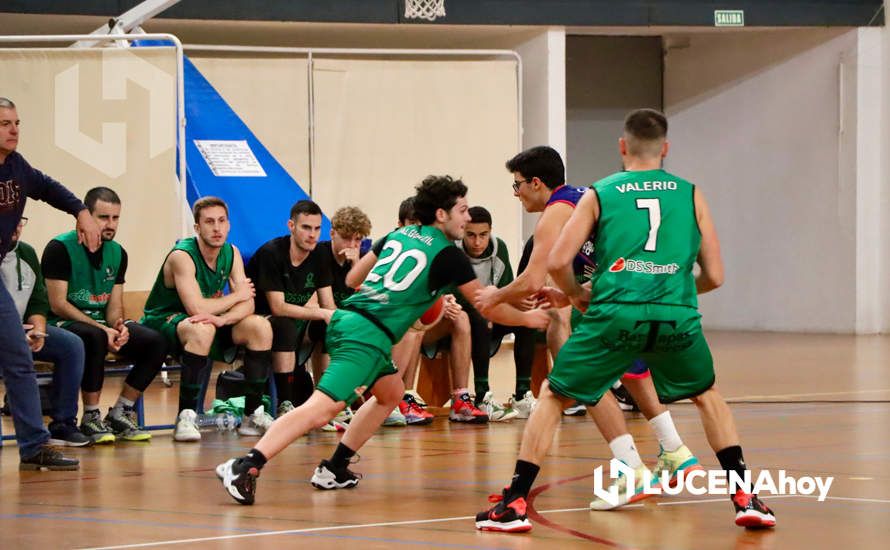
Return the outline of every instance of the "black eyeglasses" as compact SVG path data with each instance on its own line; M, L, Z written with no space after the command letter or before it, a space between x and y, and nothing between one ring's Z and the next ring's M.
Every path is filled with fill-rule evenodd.
M522 183L528 183L531 181L527 180L520 180L518 181L514 180L512 187L514 191L514 192L518 192L519 188Z

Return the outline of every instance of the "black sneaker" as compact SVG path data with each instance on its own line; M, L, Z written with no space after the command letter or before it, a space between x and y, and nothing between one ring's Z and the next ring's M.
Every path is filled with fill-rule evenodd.
M766 506L756 495L744 493L740 488L731 499L733 503L736 513L735 521L736 525L751 529L774 528L776 524L775 516L771 509Z
M50 445L43 445L36 454L31 457L21 460L19 469L25 471L71 471L79 469L79 460L63 456L62 453Z
M256 483L256 478L259 477L259 469L255 467L249 467L242 458L236 459L233 458L217 466L216 473L217 477L222 481L224 487L230 496L239 503L245 505L252 505L255 499Z
M93 443L92 439L80 432L76 425L76 421L72 420L69 422L59 422L55 421L51 422L48 428L51 436L47 443L51 445L61 446L80 447L89 446Z
M631 395L624 385L620 385L616 388L612 386L611 391L618 403L622 411L631 411L638 412L640 409Z
M311 483L315 488L323 490L328 490L348 488L352 488L356 486L362 477L361 474L357 474L353 472L346 466L341 469L335 468L329 460L323 460L315 470L311 479Z
M493 507L476 515L475 525L478 530L488 531L518 533L531 531L532 526L527 516L527 503L523 497L514 498L508 502L505 498L506 489L502 495L494 494L489 496L489 502L496 503Z

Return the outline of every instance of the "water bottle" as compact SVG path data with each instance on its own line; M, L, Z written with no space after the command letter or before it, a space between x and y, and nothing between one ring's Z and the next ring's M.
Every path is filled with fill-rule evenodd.
M226 413L212 414L204 414L198 415L196 422L199 428L211 428L215 427L218 431L233 431L240 423L239 419L230 412L224 412Z

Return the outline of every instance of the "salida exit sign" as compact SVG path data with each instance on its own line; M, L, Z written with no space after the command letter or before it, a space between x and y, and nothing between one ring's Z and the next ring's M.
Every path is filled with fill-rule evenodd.
M715 26L733 26L740 27L744 26L744 10L715 10L714 15L714 22Z

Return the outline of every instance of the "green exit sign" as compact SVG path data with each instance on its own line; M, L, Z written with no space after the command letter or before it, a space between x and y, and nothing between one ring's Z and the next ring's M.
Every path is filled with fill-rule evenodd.
M725 26L744 27L744 10L715 10L714 15L714 23L716 27Z

